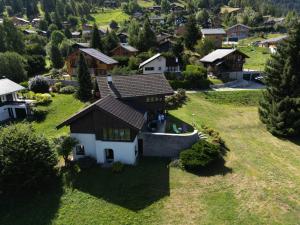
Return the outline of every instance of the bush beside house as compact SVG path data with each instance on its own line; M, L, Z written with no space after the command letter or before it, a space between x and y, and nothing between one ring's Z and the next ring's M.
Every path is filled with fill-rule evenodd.
M10 192L15 191L28 190L32 188L39 188L44 184L52 180L52 178L55 174L54 168L57 163L57 159L56 154L52 150L49 142L46 137L38 134L35 131L30 125L23 123L15 124L5 127L0 130L0 183L1 191L8 191Z

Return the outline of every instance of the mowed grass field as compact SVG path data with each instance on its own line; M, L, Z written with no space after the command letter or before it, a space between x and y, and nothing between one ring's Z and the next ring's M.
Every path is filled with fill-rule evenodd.
M169 160L165 159L154 158L142 159L136 167L126 167L122 174L114 174L108 169L97 168L81 172L77 175L63 179L68 185L53 181L53 187L45 193L33 193L24 197L19 197L7 199L0 196L0 225L27 224L162 224L210 224L214 225L251 224L286 224L295 225L300 223L300 150L299 141L280 140L267 132L259 120L256 105L262 92L258 91L243 91L241 92L215 92L188 94L189 100L181 109L169 112L170 114L192 124L192 114L195 114L195 121L198 126L206 125L220 132L230 150L225 159L227 163L204 175L198 175L189 173L176 168L168 167ZM56 113L61 113L59 109Z
M265 67L267 61L271 56L270 50L268 48L256 47L248 46L250 47L239 47L238 49L242 52L246 54L250 58L246 58L246 62L244 65L244 69L249 69L253 70L264 71Z
M43 121L39 122L33 122L32 124L33 126L37 131L38 132L43 134L50 138L59 136L65 134L69 133L69 128L67 127L62 128L58 130L57 131L56 126L60 124L62 122L67 119L72 115L79 111L80 109L84 108L85 104L76 99L73 95L71 95L57 94L56 96L52 98L53 102L47 106L39 106L39 108L46 109L48 110L48 113Z
M117 9L106 9L106 8L102 10L97 11L99 12L95 14L90 15L94 18L94 22L98 25L102 27L107 27L112 20L117 21L115 22L120 23L124 21L129 19L129 15L128 15L122 11L123 10L119 8Z

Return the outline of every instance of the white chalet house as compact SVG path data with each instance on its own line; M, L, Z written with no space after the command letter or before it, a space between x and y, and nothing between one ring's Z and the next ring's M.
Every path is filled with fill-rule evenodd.
M143 71L141 72L145 75L150 74L157 74L167 72L180 72L180 67L177 58L168 58L164 57L161 53L159 53L157 54L143 62L139 65L139 69Z
M18 84L8 79L0 79L0 122L6 121L12 119L22 119L26 117L30 112L29 104L25 101L18 99L18 97L17 92L22 90L25 89L25 88Z
M143 137L139 136L145 131L147 132L147 124L155 119L160 114L165 113L165 96L172 95L174 92L163 74L150 74L152 75L110 76L97 76L97 82L99 89L100 99L74 115L57 126L57 130L68 125L70 129L71 136L77 139L79 143L73 151L73 158L76 160L86 156L94 158L100 164L107 164L120 161L125 164L135 164L139 154L142 155L143 147Z

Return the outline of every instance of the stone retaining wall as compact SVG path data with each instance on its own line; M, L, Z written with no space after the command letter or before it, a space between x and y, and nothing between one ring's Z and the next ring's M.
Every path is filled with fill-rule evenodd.
M143 139L143 155L146 156L169 157L177 157L181 151L190 147L199 140L198 130L196 130L192 133L184 134L177 134L155 133L142 133L139 138Z

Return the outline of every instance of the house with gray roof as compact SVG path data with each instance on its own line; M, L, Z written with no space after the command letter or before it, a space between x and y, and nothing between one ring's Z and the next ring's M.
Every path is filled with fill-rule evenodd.
M246 58L250 58L248 56L237 49L218 49L200 59L200 62L203 63L206 68L211 72L216 75L221 75L227 73L232 79L232 74L237 76L236 79L239 79L243 71L243 67Z
M26 116L30 114L30 110L29 103L28 101L20 100L18 96L18 92L23 90L26 89L22 86L8 79L4 78L3 78L1 79L0 80L0 123L4 121L10 120L13 119L22 119L26 118Z
M289 37L286 35L282 35L284 36L281 36L273 38L268 39L261 41L258 43L259 47L263 47L271 49L270 50L272 54L273 52L273 54L277 52L278 43L279 44L281 43Z
M222 43L226 36L226 33L224 29L222 28L204 28L206 29L201 29L202 39L203 40L208 39L212 41L215 45L216 48L220 48L222 47Z
M117 47L112 50L111 53L114 56L124 56L128 57L136 55L138 52L138 50L132 46L127 43L120 43Z
M153 75L109 76L101 76L97 77L97 81L100 99L61 123L56 127L59 129L65 126L69 126L72 137L76 138L79 142L73 153L74 159L78 159L88 156L96 159L99 164L109 164L115 162L121 162L125 164L135 164L138 156L141 152L143 147L143 138L141 134L149 131L148 125L154 123L158 126L163 124L157 121L158 116L166 114L165 101L165 97L174 93L164 75L160 74L151 74Z
M67 70L68 74L72 76L77 76L77 70L79 59L80 54L83 54L89 68L89 70L90 74L94 76L101 75L105 75L118 64L118 61L117 61L110 57L95 49L91 48L79 48L76 50L68 56L66 60Z

